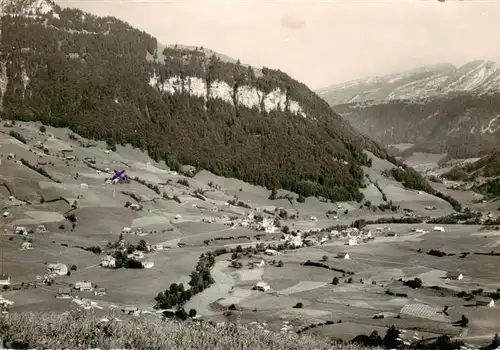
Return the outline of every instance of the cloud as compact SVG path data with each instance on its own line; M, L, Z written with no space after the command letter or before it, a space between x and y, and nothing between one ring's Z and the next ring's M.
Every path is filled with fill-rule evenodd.
M296 30L300 29L305 26L306 23L305 20L299 18L295 16L288 14L281 17L281 25L287 28L288 28Z

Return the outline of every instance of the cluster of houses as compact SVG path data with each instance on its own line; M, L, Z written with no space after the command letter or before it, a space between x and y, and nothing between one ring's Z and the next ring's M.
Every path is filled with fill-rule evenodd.
M74 290L82 292L93 292L94 296L107 296L107 289L102 287L97 287L90 282L86 281L80 281L76 282L73 288L69 287L65 287L59 288L57 293L55 297L58 299L68 299L73 298L74 294Z
M16 226L14 229L14 234L22 235L23 236L27 236L30 232L34 232L32 231L30 231L24 226ZM37 234L42 234L47 232L47 230L44 225L38 225L34 231ZM5 212L4 215L5 217ZM7 215L8 217L8 212Z
M131 227L124 227L121 232L123 234L136 235L141 236L145 236L151 233L149 232L144 232L141 227L132 229Z
M255 214L255 213L251 212L245 217L247 218L240 219L235 222L235 225L238 226L256 230L259 231L263 231L267 233L275 233L279 231L279 228L275 226L274 222L275 218L266 217L262 217Z
M101 260L101 267L106 268L116 268L116 260L113 256L109 255L104 255ZM139 261L143 259L144 257L144 253L136 250L132 253L126 256L130 259L139 260ZM146 261L141 261L143 268L148 269L154 267L154 261L150 260Z

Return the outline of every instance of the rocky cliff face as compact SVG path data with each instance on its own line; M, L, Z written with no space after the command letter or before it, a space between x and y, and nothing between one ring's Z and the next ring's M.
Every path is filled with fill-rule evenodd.
M330 108L327 103L304 85L278 70L250 67L207 49L160 45L155 38L113 17L102 18L74 9L63 9L50 2L26 0L24 7L9 11L2 16L2 60L7 66L7 82L3 99L2 117L26 120L38 120L51 125L70 128L85 137L104 139L111 143L128 143L146 150L156 159L165 159L172 168L179 168L179 164L189 164L225 176L231 176L263 186L289 189L305 196L318 195L338 199L355 199L360 197L359 188L364 182L361 166L369 164L363 148L387 159L387 153L378 144L357 131Z
M422 68L402 73L354 81L319 90L318 94L327 100L333 109L349 120L352 124L384 144L405 143L414 143L417 149L435 152L448 152L455 156L474 156L498 147L500 140L500 69L495 63L486 61L474 61L457 68L449 64L444 64Z

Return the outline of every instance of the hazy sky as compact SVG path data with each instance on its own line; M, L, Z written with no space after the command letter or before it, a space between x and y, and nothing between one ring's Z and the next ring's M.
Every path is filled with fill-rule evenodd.
M253 65L280 69L314 89L348 80L396 72L424 65L448 62L459 65L478 58L500 62L500 0L471 0L439 2L435 0L331 0L327 1L189 0L178 1L158 0L55 0L62 6L76 7L95 14L115 16L157 37L161 43L203 46Z

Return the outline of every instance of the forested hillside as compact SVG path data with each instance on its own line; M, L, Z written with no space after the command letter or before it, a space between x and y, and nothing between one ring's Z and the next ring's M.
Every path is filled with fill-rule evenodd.
M329 105L304 85L294 80L281 71L264 68L258 71L240 64L225 62L213 55L209 57L204 50L168 47L159 53L156 38L112 17L99 18L76 9L64 9L52 3L37 1L24 1L26 6L15 13L6 10L2 18L1 59L6 68L5 87L2 91L2 117L7 119L38 120L49 125L69 128L85 137L107 140L110 145L128 143L148 151L157 160L165 159L171 168L178 169L180 164L189 164L225 176L231 176L259 185L289 189L305 196L320 195L336 200L359 199L363 178L362 166L370 163L362 151L364 147L382 158L387 158L386 152L370 139L356 132L352 126L332 111Z

